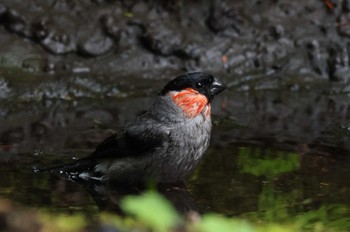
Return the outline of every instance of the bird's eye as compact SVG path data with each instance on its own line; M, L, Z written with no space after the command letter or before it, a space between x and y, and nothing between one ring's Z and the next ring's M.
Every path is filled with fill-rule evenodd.
M204 86L202 82L197 82L196 84L196 88L199 89L203 88L203 86Z

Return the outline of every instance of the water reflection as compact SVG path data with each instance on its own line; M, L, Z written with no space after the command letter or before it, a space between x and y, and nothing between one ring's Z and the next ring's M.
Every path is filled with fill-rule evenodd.
M262 147L232 144L214 144L199 167L186 184L158 186L158 190L170 200L181 213L186 213L190 211L205 212L216 212L254 219L260 221L287 221L291 218L298 218L301 222L319 219L340 224L349 221L349 213L350 201L348 197L349 193L350 179L346 178L350 170L350 163L345 159L339 157L337 159L315 154L310 155L292 151L285 151L268 147ZM35 156L30 154L2 154L0 162L0 196L8 198L25 205L57 212L82 212L91 216L96 214L103 210L120 212L119 202L125 195L142 193L144 189L137 187L108 186L94 183L82 185L52 176L46 173L33 173L31 169L34 166L58 162L54 159L49 159L52 155L41 153ZM71 158L72 154L65 154L66 158Z
M350 182L349 178L344 178L345 172L349 172L350 168L348 160L342 158L336 159L321 155L314 154L306 155L301 153L274 149L265 147L228 145L224 147L217 146L211 150L200 168L191 181L191 191L200 208L207 212L214 211L231 215L257 218L268 221L282 221L301 214L316 212L324 212L335 208L344 209L335 212L343 212L342 219L349 214L350 203L348 198Z
M294 152L288 152L275 150L268 148L263 149L254 147L242 147L239 151L237 162L238 168L241 173L246 173L251 174L257 176L264 176L268 178L268 179L272 179L280 174L294 171L299 169L300 163L300 158L298 153Z
M329 96L317 96L313 93L297 93L293 94L284 92L242 94L228 91L224 97L219 96L213 108L214 129L211 146L204 159L184 187L163 193L175 194L174 201L182 203L184 211L197 208L201 212L214 212L263 220L285 220L289 217L297 217L304 215L310 220L324 214L325 220L348 219L350 203L350 159L348 155L349 148L348 111L349 98L345 96L332 96L335 107L329 108ZM102 139L113 133L109 128L115 129L122 126L150 104L151 98L141 97L106 100L93 102L81 100L77 103L64 101L53 101L48 105L10 104L12 113L2 119L0 123L0 197L6 197L24 205L59 212L83 212L90 216L96 214L102 209L117 208L121 194L119 189L108 186L99 187L95 192L81 185L43 173L32 173L32 167L48 167L70 162L73 157L80 158L88 155Z
M146 191L150 189L155 189L171 202L177 211L181 214L186 214L190 212L199 212L198 208L192 198L186 187L185 183L180 183L162 184L154 185L153 187L149 186L148 187L144 186L115 185L96 183L85 183L84 186L85 189L92 197L101 211L109 211L117 213L122 214L120 206L121 198L122 200L125 196L134 195L140 195Z

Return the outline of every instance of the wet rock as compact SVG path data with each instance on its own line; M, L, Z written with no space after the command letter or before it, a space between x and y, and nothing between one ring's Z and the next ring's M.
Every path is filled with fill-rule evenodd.
M29 10L27 13L27 17L25 17L14 10L3 7L1 8L2 12L0 18L0 23L4 25L6 29L18 35L24 36L37 42L50 52L57 55L78 52L85 55L95 56L104 54L110 50L120 37L120 32L118 24L113 17L108 17L108 12L105 17L100 17L97 11L97 17L89 19L87 24L85 18L80 16L80 11L85 11L89 12L89 5L69 4L65 4L58 2L54 7L49 14L42 12L39 18ZM115 9L112 14L117 15ZM45 7L44 4L36 7ZM32 22L26 19L31 18Z
M0 99L4 99L8 98L11 91L10 87L9 86L8 81L4 80L6 79L0 78Z
M2 21L2 18L7 9L5 5L0 4L0 21Z
M136 15L141 16L147 15L148 10L149 12L149 7L145 2L139 1L133 6L131 11Z
M308 51L309 60L310 60L313 70L317 73L325 77L325 76L329 76L327 74L327 60L328 54L324 51L322 47L320 46L319 41L315 40L314 40L307 45Z
M19 35L28 37L31 36L28 20L24 17L19 14L16 10L7 8L8 9L4 10L4 6L1 10L4 12L2 14L0 11L1 16L0 21L5 27L8 30L15 33L19 34Z
M179 50L176 54L182 57L189 58L193 59L201 57L199 56L203 54L204 54L204 48L200 46L196 43L192 43L190 42L186 44L181 48Z
M92 70L88 67L86 67L76 66L72 68L72 72L75 73L87 73L91 71Z
M81 28L81 33L78 34L78 36L81 40L78 45L78 52L85 55L93 56L97 56L102 55L108 52L117 45L120 39L121 35L121 31L117 22L115 18L111 15L103 15L95 24L92 28Z
M18 143L22 142L25 137L24 132L24 131L23 127L22 127L18 126L20 127L13 128L1 134L0 140L2 144L10 145L14 143Z
M272 26L271 31L272 36L276 39L278 39L284 36L285 32L285 30L283 26L281 25L275 25L277 26Z
M32 24L32 31L34 39L36 39L40 41L45 39L48 36L49 32L50 25L51 23L49 17L42 17L42 18Z
M326 80L333 79L345 80L347 67L345 62L334 62L339 58L331 58L328 44L333 43L340 47L350 42L348 29L349 15L347 1L335 5L334 10L330 11L323 2L314 0L301 3L286 1L215 1L212 5L208 3L199 4L188 2L182 6L172 3L161 3L157 1L85 1L81 2L63 1L48 2L35 0L29 3L17 1L5 0L0 4L0 66L12 65L26 71L37 73L43 72L54 74L66 75L68 81L71 73L95 72L130 74L152 76L152 72L164 73L174 70L203 70L209 68L211 72L223 73L233 78L231 74L248 75L255 72L268 73L272 70L283 70L302 74L309 73L313 76ZM105 59L94 59L103 55ZM315 47L312 43L319 43Z
M341 15L339 19L338 26L338 30L340 34L345 36L350 37L350 13L346 13L348 14Z
M350 0L343 0L343 9L345 12L349 12L350 10Z
M77 29L70 26L67 27L67 25L71 25L70 20L62 16L60 17L55 17L55 22L52 18L46 17L41 18L38 22L34 23L32 29L36 40L38 40L41 45L49 51L55 54L64 54L76 51L76 46L75 35L72 33Z
M43 138L46 134L47 136L47 130L48 130L46 126L41 123L32 123L31 126L31 136L32 136L38 139Z
M37 72L41 70L41 67L40 60L33 58L30 58L23 60L22 67L25 71L32 72Z
M230 27L235 25L236 15L237 15L233 8L225 1L215 1L213 6L211 8L210 14L207 23L210 29L216 32L224 31Z
M83 36L87 39L78 45L78 52L85 55L94 56L98 56L106 53L111 50L114 44L114 43L113 39L106 35L102 30L98 29L94 30L90 36Z
M151 23L146 26L146 33L142 36L144 43L145 47L156 53L161 55L168 56L172 55L179 50L182 41L182 37L181 33L177 33L177 31L170 26L156 21Z
M329 57L327 62L328 64L328 72L330 79L330 80L337 81L344 81L349 80L350 77L347 75L350 73L349 62L349 55L348 48L347 46L343 46L339 47L340 46L334 46L336 47L331 47L329 50Z
M40 42L47 50L55 54L64 54L72 52L76 50L76 45L71 37L71 35L65 34L56 34L52 31L45 39Z
M43 67L43 71L49 73L54 73L55 65L54 63L50 62L46 63Z
M120 25L114 17L110 15L105 15L101 17L101 20L100 20L103 27L104 32L106 33L113 38L115 42L118 42L120 39L121 29L120 31L119 25Z
M280 58L281 59L287 56L294 48L293 43L287 39L281 39L277 42L273 41L269 41L258 43L258 47L257 48L259 52L258 53L259 63L264 65L266 67L273 66L273 64L277 65Z

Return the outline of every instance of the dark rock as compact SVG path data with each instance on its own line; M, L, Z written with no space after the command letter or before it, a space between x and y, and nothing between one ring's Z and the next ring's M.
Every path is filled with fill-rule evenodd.
M308 49L308 56L312 67L315 72L324 77L327 76L327 59L328 55L326 51L325 52L322 46L321 48L319 41L317 40L313 40L307 45Z
M350 0L343 0L343 8L344 12L349 12L350 10Z
M49 17L42 17L42 18L32 24L32 31L34 39L38 40L39 41L44 40L47 36L48 38L49 33L50 23L51 23Z
M15 10L11 9L8 9L2 13L1 16L1 21L5 28L10 31L22 36L30 36L30 32L28 24L28 21ZM4 10L3 7L2 10Z
M193 59L198 58L204 53L203 48L196 43L187 43L187 44L182 47L184 48L180 48L178 52L177 51L177 55L182 57L189 58Z
M174 55L174 53L178 51L182 42L182 35L177 30L172 28L169 26L158 21L155 21L146 26L146 31L143 37L144 45L149 49L155 53L166 56Z
M5 13L7 9L5 5L0 4L0 23L2 20L3 14Z
M278 39L284 36L285 32L285 30L283 26L281 25L274 25L276 26L272 26L271 31L272 36L276 39Z
M289 1L220 1L198 3L189 1L180 5L173 2L167 3L156 1L114 1L106 0L84 1L44 1L34 0L30 2L3 0L0 6L0 66L16 66L23 70L38 73L42 72L66 74L92 72L96 71L107 73L117 72L125 75L136 72L146 76L153 76L149 72L158 72L164 69L169 72L174 69L179 70L208 69L212 72L235 73L243 76L252 72L268 73L275 69L304 74L309 73L325 80L334 79L345 80L347 65L329 54L328 44L333 44L339 48L350 42L348 1L344 0L341 4L334 4L334 10L328 10L324 3L316 0L300 3ZM104 59L97 59L93 57L105 55ZM50 62L50 66L41 65ZM314 46L311 41L319 44Z
M32 123L31 126L31 136L33 136L37 138L41 138L47 134L47 127L41 123Z
M6 79L0 78L0 99L4 99L8 98L11 91L10 87L9 86L8 81L4 80Z
M32 32L34 36L33 38L39 42L43 47L49 51L54 54L63 54L70 53L76 51L76 37L74 33L74 26L66 26L71 24L68 18L62 17L64 16L58 17L54 17L55 21L50 17L46 16L39 19L37 22L33 23Z
M348 14L344 14L340 16L338 24L338 27L337 27L340 34L345 36L350 37L350 13L346 13Z
M46 66L45 64L43 68L44 72L51 73L53 73L55 68L55 64L51 62L47 63Z
M144 2L140 1L138 1L133 7L131 11L133 12L133 14L137 15L142 16L146 15L149 10L149 6Z
M52 31L46 38L41 41L40 42L41 45L49 51L53 53L54 54L64 54L76 51L76 46L75 42L73 38L71 38L71 35L65 34L56 34Z
M113 39L105 34L102 30L98 29L95 29L90 36L85 36L86 40L82 42L78 45L78 51L83 54L85 55L94 56L98 56L106 53L111 50L114 44L114 43Z
M343 46L339 47L340 46L334 46L329 49L329 57L327 61L328 67L328 73L331 81L344 81L349 80L350 76L349 75L350 71L349 62L349 52L347 46Z
M12 145L13 143L17 143L22 142L25 136L23 127L16 127L4 132L4 133L1 134L1 138L0 140L2 143L3 144Z
M211 8L209 18L207 19L207 23L210 29L214 31L214 32L218 32L223 31L230 27L234 25L236 14L233 8L230 7L226 1L215 1L212 7Z
M109 15L105 15L103 16L102 16L100 21L101 21L103 28L106 34L107 34L114 39L115 42L118 42L120 38L121 31L118 24L113 16Z

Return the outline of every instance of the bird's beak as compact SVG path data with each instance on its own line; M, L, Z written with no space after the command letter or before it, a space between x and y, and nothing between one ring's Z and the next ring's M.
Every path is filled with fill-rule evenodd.
M211 85L210 89L210 93L212 96L216 95L220 93L225 89L226 89L226 85L220 81L215 78L214 79L214 80Z

